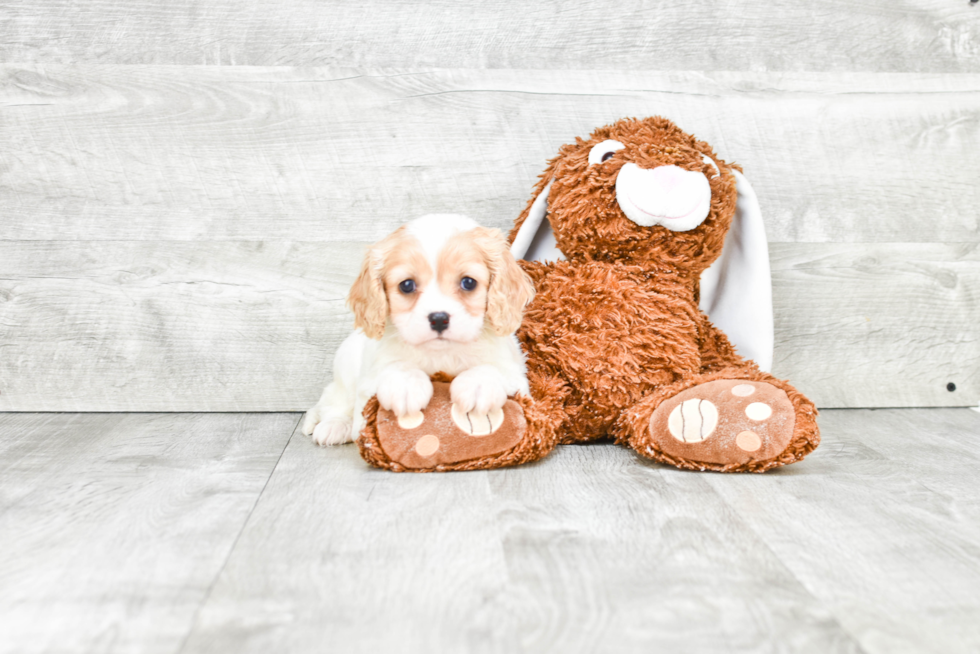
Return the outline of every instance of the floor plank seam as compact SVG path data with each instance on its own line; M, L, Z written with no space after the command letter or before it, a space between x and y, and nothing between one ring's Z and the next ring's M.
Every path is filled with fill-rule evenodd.
M194 613L187 632L176 650L176 654L182 654L198 622L201 611L209 600L216 584L223 574L228 562L236 549L240 539L250 521L259 502L264 494L269 483L279 465L288 446L300 425L305 414L301 414L297 420L266 480L258 494L233 541L221 565L210 583L206 592Z

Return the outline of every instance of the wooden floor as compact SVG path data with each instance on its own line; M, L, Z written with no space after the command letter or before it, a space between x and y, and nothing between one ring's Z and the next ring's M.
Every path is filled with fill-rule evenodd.
M980 646L980 414L967 409L825 410L822 447L800 464L757 477L682 472L647 462L613 445L563 447L543 462L517 469L441 475L394 474L367 468L352 446L318 449L298 432L299 414L0 414L0 652L565 652L744 651L977 652Z

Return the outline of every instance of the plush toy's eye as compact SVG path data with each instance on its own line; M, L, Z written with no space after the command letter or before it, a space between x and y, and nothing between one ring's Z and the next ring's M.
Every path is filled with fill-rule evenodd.
M720 175L720 171L717 165L709 156L702 154L702 158L703 162L707 164L713 168L714 173L707 176L711 179Z
M625 147L622 143L614 140L606 140L594 146L589 153L589 163L590 165L604 162L613 156L615 152Z
M413 293L416 289L416 284L414 280L410 279L403 281L399 283L398 287L400 291L404 294L409 294Z
M463 277L460 283L460 287L465 291L473 291L477 286L477 281L470 277Z

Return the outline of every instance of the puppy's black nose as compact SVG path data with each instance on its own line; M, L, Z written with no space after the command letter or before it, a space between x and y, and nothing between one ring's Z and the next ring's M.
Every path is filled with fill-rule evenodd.
M444 312L433 312L428 315L428 319L433 330L440 334L449 327L449 321L450 317L448 313Z

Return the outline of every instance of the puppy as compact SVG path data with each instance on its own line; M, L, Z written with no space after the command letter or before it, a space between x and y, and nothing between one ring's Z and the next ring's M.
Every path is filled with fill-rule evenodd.
M427 407L434 391L429 376L440 371L455 377L450 388L452 402L462 411L484 415L503 406L509 394L529 394L524 357L514 333L520 325L523 309L533 296L533 283L516 262L501 231L484 228L462 215L434 214L415 219L369 249L348 297L357 329L341 344L334 359L333 378L318 402L304 417L303 432L321 446L354 441L363 427L362 409L369 398L376 394L381 405L400 417L416 414Z

